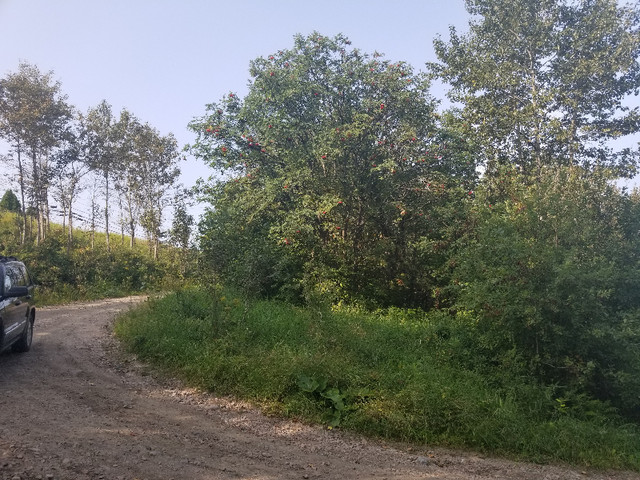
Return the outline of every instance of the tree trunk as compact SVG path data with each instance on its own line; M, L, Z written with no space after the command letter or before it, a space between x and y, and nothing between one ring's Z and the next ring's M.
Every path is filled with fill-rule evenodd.
M132 201L129 194L126 198L127 203L128 219L130 239L130 248L133 249L135 242L136 226L136 222L134 217Z
M21 212L22 220L21 245L25 245L26 241L27 227L27 217L25 199L25 194L24 171L21 156L21 150L19 142L16 148L18 164L19 176L19 183L21 199Z
M110 243L109 220L109 174L108 170L105 170L105 222L106 244L107 252L110 252Z
M129 224L130 242L130 246L131 250L134 247L135 243L135 224L134 220L130 217Z
M40 200L41 200L40 183L39 167L37 163L37 154L36 150L33 146L31 149L32 171L32 198L36 210L37 224L37 230L36 245L39 246L42 240L42 212Z
M43 215L43 239L47 237L50 232L50 213L48 192L50 175L48 162L49 158L49 151L47 154L42 157L42 162L40 166L41 194L41 199Z
M72 208L73 196L71 193L69 197L68 214L68 238L67 249L70 254L73 244L73 217Z
M95 182L94 187L92 192L91 201L91 236L90 234L91 242L91 249L93 252L95 245L95 226L96 206L97 208L96 201L96 196L95 191L96 193Z
M63 232L66 228L67 215L68 213L67 206L67 202L62 197L61 201L62 213L63 225L62 223Z
M122 197L120 194L118 197L120 223L121 237L121 246L124 246L125 242L125 230L124 209L123 204Z
M91 240L91 249L94 250L95 246L95 222L93 217L92 215L91 228L90 236Z

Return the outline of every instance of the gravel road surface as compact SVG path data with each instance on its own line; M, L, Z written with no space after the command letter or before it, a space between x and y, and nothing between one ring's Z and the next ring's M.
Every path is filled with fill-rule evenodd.
M598 472L577 470L560 466L544 466L493 459L469 453L372 441L342 432L264 416L251 406L226 398L220 398L184 388L174 381L155 378L146 367L122 352L111 333L112 322L118 313L134 307L140 297L38 309L33 348L26 354L3 353L0 357L0 480L48 479L124 479L128 480L175 479L197 480L214 479L341 479L443 479L510 479L529 480L552 479L640 479L639 475L622 472Z

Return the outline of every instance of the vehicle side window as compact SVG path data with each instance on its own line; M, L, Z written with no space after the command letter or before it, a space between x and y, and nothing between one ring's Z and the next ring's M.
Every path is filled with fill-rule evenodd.
M10 278L10 283L11 283L10 287L15 286L27 286L26 280L22 270L18 265L12 265L8 264L6 268L7 273ZM6 284L6 278L5 281Z
M21 265L22 274L24 278L25 282L24 284L25 286L29 286L32 285L32 281L31 279L28 271L24 265Z
M6 292L10 289L12 285L10 275L9 277L8 273L5 273L4 278L4 292Z

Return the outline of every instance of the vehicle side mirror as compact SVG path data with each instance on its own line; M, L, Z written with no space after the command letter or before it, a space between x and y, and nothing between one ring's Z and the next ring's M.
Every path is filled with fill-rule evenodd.
M5 292L5 297L24 297L29 295L29 291L28 287L24 286L14 286Z

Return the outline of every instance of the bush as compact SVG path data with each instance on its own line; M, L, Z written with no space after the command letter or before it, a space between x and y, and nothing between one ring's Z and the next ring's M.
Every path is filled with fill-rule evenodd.
M640 306L640 276L637 234L628 235L620 219L632 206L631 198L618 193L602 175L588 173L578 168L554 168L543 171L537 183L527 187L522 179L505 174L503 185L508 184L505 201L490 204L490 198L480 196L475 212L476 228L463 241L454 260L454 289L457 296L457 309L470 312L478 340L477 345L484 353L509 368L514 366L546 383L565 385L568 390L584 391L612 403L632 419L640 420L637 400L640 396L637 379L640 374L640 358L637 351L639 336L637 311Z
M178 274L178 266L170 260L179 258L170 253L158 261L152 260L144 246L132 249L125 245L112 244L110 253L102 245L91 248L85 235L81 232L76 232L74 248L68 249L65 233L55 229L38 245L29 244L22 246L14 243L6 253L22 257L39 287L39 301L53 303L76 300L85 300L126 295L163 289L169 285L174 287L184 285L188 276Z

